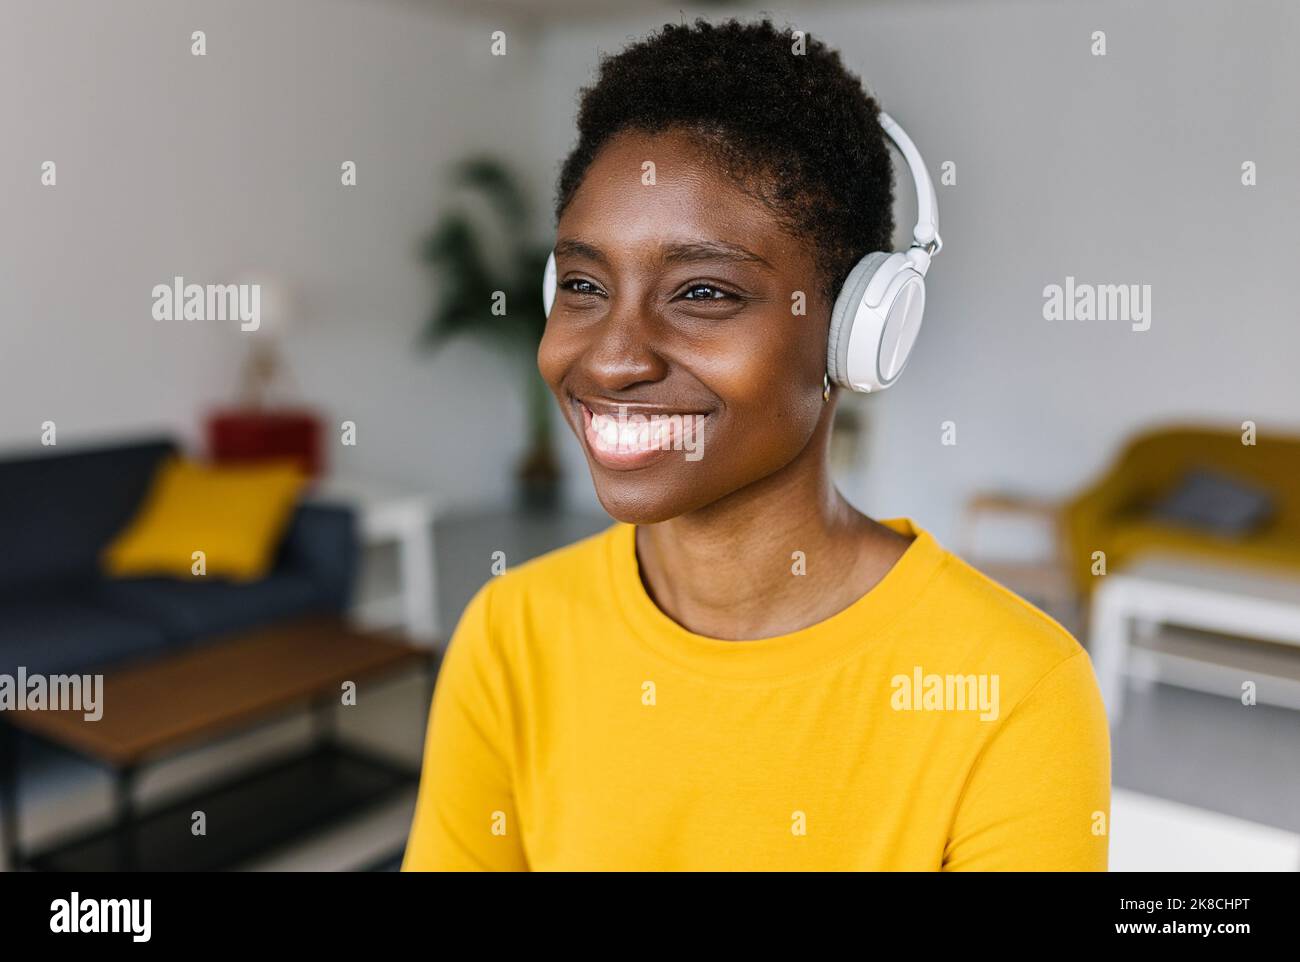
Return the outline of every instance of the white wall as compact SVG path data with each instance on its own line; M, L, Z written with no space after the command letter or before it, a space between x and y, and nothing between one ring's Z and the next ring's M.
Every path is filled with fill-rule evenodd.
M427 485L454 499L506 497L523 423L513 374L486 350L462 342L436 358L414 351L417 333L432 304L432 284L415 248L441 209L445 165L480 147L514 155L527 137L528 110L517 94L532 74L524 43L504 58L489 56L487 27L428 4L378 0L238 0L229 3L6 0L0 20L0 107L5 145L0 157L3 210L0 233L0 448L36 446L42 421L56 421L60 446L157 427L195 440L201 410L234 397L240 362L252 336L220 322L155 322L150 289L177 274L200 283L225 282L249 268L289 278L301 291L307 316L289 332L288 361L303 398L330 416L358 423L358 448L331 447L336 470ZM340 186L340 163L358 163L358 186ZM57 162L58 186L40 185L40 163ZM207 56L190 55L191 31L207 32Z
M849 487L851 496L873 515L912 515L950 541L961 502L975 488L1008 486L1064 495L1100 469L1124 437L1151 421L1195 416L1232 425L1253 418L1263 432L1300 427L1300 329L1294 304L1295 224L1300 217L1300 126L1295 121L1300 7L1290 2L1188 3L895 2L767 7L777 22L787 21L829 41L910 133L935 173L947 159L957 163L957 187L938 187L945 247L931 272L926 325L906 375L890 392L865 401L873 422L870 461ZM674 15L650 14L603 24L556 24L546 36L542 97L544 152L559 158L571 143L573 91L591 75L598 50L612 51ZM1151 284L1152 329L1137 334L1122 322L1047 322L1042 318L1043 288L1071 274L1081 282ZM1240 186L1242 161L1258 163L1259 186ZM1108 56L1089 55L1093 30L1107 31ZM940 423L957 422L957 446L940 445ZM728 5L721 14L745 16L745 7ZM900 197L912 188L900 168ZM908 198L900 222L915 208Z

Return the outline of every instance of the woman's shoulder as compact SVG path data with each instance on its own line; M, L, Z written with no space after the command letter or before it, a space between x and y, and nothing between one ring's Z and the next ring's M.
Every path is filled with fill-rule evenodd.
M1019 672L1037 676L1083 650L1072 634L1055 619L943 546L932 534L909 518L892 518L877 523L914 540L882 584L910 584L907 594L894 593L908 603L905 616L896 620L896 629L906 635L909 644L941 657L955 656L964 661L990 661L1014 664Z
M1089 661L1081 644L1059 621L953 553L945 550L945 562L929 593L928 620L939 621L932 635L948 653L958 652L963 660L999 672L1012 689L1027 689L1082 653L1082 665Z
M461 614L448 645L448 652L460 649L460 658L470 662L493 663L499 667L519 659L528 659L547 646L547 639L552 633L545 626L573 625L575 613L597 604L602 592L593 592L592 585L599 582L611 556L611 540L617 536L619 524L515 565L506 553L497 552L491 556L492 576L477 590Z

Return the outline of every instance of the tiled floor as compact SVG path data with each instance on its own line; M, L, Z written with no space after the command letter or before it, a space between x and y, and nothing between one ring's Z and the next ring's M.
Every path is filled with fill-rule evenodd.
M1239 701L1156 684L1146 691L1131 688L1123 717L1112 733L1114 783L1130 790L1300 834L1300 711L1262 705L1246 708Z

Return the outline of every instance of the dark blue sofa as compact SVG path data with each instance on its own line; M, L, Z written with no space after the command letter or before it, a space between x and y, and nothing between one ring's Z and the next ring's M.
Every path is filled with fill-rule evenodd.
M110 579L99 574L99 553L135 513L161 460L177 451L171 441L160 439L78 451L0 460L0 673L14 674L20 664L30 673L80 672L172 650L212 637L310 613L341 612L348 602L358 555L352 512L343 507L299 505L280 548L274 570L264 579L247 585L209 579L191 581L162 578Z

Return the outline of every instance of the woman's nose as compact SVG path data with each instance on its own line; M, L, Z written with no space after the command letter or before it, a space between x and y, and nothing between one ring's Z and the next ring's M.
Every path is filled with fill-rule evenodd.
M651 310L638 298L625 296L612 300L610 309L592 331L593 339L583 356L584 371L594 384L605 390L616 391L638 382L659 380L665 377L667 366L657 348L657 339L662 332Z

